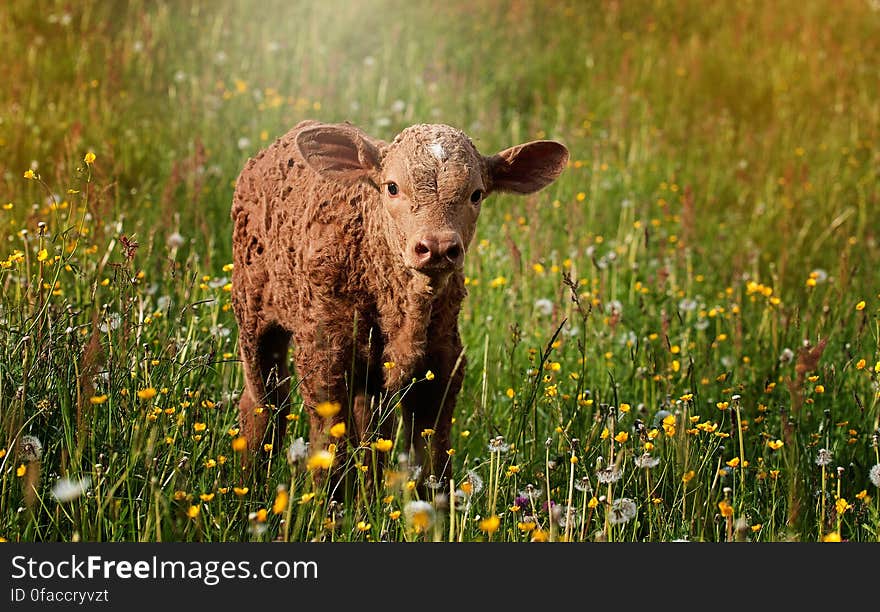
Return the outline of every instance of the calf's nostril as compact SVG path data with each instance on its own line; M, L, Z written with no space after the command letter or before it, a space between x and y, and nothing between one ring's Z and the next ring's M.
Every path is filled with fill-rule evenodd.
M457 260L460 256L462 251L460 245L451 245L447 250L445 254L446 257L451 260Z
M418 256L423 257L430 254L431 248L424 242L418 242L415 247L415 252Z

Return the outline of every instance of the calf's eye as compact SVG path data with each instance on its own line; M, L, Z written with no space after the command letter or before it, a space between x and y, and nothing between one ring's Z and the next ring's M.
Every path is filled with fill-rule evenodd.
M470 197L470 201L473 203L478 203L483 197L483 191L478 189L472 193Z
M389 182L386 187L388 194L392 197L398 196L399 190L398 185L394 182Z

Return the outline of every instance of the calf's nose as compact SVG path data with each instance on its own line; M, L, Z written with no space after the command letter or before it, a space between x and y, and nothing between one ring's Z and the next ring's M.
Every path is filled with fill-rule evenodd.
M417 262L419 266L425 266L436 265L448 262L457 266L463 262L464 252L462 240L457 233L450 232L439 234L430 234L422 236L416 243L414 247Z

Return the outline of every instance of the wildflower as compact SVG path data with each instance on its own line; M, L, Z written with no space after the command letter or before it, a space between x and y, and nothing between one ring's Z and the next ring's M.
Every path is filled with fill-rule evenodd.
M330 436L334 438L340 438L344 436L346 430L346 426L344 422L339 422L330 427L329 432Z
M831 532L823 537L822 542L841 542L841 535L837 532Z
M233 451L238 452L244 452L247 448L247 440L244 436L240 436L232 440L231 446Z
M740 464L740 459L739 457L735 457L730 460L726 462L726 465L732 468L737 468Z
M366 523L365 521L360 521L357 523L357 527L358 531L363 532L369 531L372 527L370 523Z
M488 446L489 453L506 453L510 449L510 445L504 442L503 436L498 436L491 440Z
M574 485L575 489L581 492L589 493L592 492L592 488L590 480L588 476L584 476L579 479L575 481Z
M389 513L389 518L392 520L396 521L400 518L401 514L401 510L394 510Z
M61 478L56 482L51 491L51 495L57 502L62 503L71 501L83 495L88 489L91 484L91 477L85 476L84 478L75 480L65 477Z
M637 513L637 506L630 498L618 498L612 504L608 516L608 520L610 524L614 525L627 523L635 517Z
M856 369L861 370L865 368L866 366L866 360L862 358L856 363Z
M484 482L482 477L472 470L468 470L466 478L466 482L462 485L463 490L466 486L470 489L467 495L472 496L478 494L484 489Z
M621 431L614 437L615 441L622 444L626 442L628 439L629 435L626 431Z
M306 457L308 452L308 448L307 444L302 437L297 437L291 444L288 450L287 457L289 463L294 464Z
M682 475L682 482L686 484L695 477L696 474L694 470L690 470Z
M430 370L428 370L425 375L426 380L430 381L434 380L435 376L435 374Z
M479 529L490 534L495 533L498 529L500 525L500 518L496 515L494 515L481 520L479 524Z
M307 462L307 468L311 470L328 469L332 466L333 460L333 456L328 450L320 450L310 456Z
M90 398L90 403L94 405L102 404L106 402L108 397L105 393L101 395L95 395Z
M247 487L235 487L234 486L233 491L237 496L241 497L245 495L249 492L249 488Z
M769 440L767 443L768 447L772 450L777 450L782 447L784 443L780 440L778 439L776 440Z
M601 469L596 472L597 479L600 484L606 484L613 483L619 480L622 475L621 471L617 467L616 465L609 465L608 467Z
M151 399L156 396L157 390L153 387L148 387L137 391L137 395L139 399L143 400L147 400Z
M341 406L339 402L327 402L319 402L315 407L315 412L323 418L331 418L340 412Z
M877 487L880 487L880 464L876 464L872 466L869 472L869 478L872 484L873 484Z
M538 529L532 532L532 537L531 542L547 542L549 537L547 532L541 529Z
M200 507L197 505L190 505L187 511L187 515L189 518L194 519L199 515L200 511Z
M866 303L863 299L856 304L855 308L857 311L861 311L865 309Z
M24 476L27 472L27 468L25 464L21 463L19 466L16 470L16 476L20 478Z
M84 161L87 165L91 165L96 159L96 155L92 152L90 151L86 153L84 157Z
M20 459L25 462L39 461L41 458L43 449L42 444L38 438L31 435L26 435L21 438L18 443L17 454Z
M37 256L37 260L41 262L46 260L48 257L48 253L47 249L42 249L38 252Z
M373 444L373 448L378 451L383 453L388 452L392 449L393 445L393 441L382 438L380 438L375 442Z
M822 466L826 466L830 464L834 455L828 450L823 448L818 451L817 457L815 461L817 465Z
M174 249L179 248L185 244L185 239L180 233L175 231L166 238L166 244L170 249Z
M650 453L646 452L641 455L635 459L635 465L640 468L652 469L657 466L660 462L660 458L652 456Z
M846 511L852 507L847 501L846 499L842 498L838 498L835 503L835 508L838 515L844 514Z
M534 309L544 316L548 316L553 313L554 303L550 300L545 298L541 298L534 302Z
M410 501L404 508L404 514L408 525L418 533L424 533L433 525L435 517L435 512L433 507L430 503L423 501Z
M199 495L200 500L204 502L208 502L212 501L216 494L212 493L203 493Z
M722 500L718 505L720 511L722 516L726 518L732 517L734 512L733 508L730 503L726 500Z
M33 169L29 169L24 172L23 177L24 178L28 180L35 180L38 178Z

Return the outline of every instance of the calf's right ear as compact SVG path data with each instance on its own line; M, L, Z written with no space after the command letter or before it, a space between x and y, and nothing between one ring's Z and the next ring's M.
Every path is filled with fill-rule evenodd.
M512 147L486 159L490 176L491 190L523 194L533 193L552 183L564 170L569 158L569 152L565 146L555 141L540 140L529 142Z
M349 184L365 181L375 186L378 180L381 160L380 150L359 128L345 124L322 124L305 129L296 136L296 145L305 162L316 172L329 180L334 180Z

